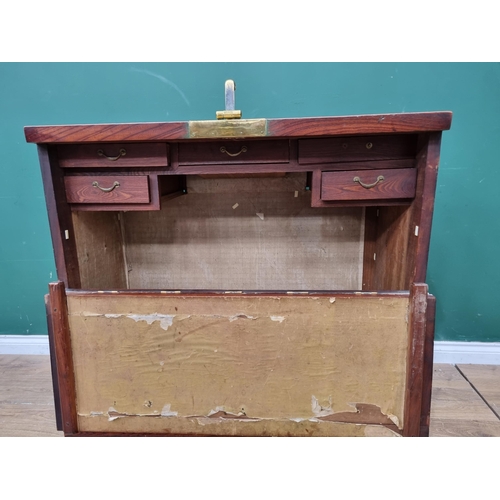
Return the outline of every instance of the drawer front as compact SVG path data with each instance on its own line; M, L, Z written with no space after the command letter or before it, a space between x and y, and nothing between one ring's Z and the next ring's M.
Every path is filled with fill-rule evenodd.
M264 163L285 163L289 162L289 143L287 140L277 141L235 141L228 140L224 141L191 143L179 143L179 166L211 164L241 164Z
M385 160L414 158L416 154L417 140L417 135L400 135L396 136L364 136L316 139L307 139L299 140L298 160L300 164L316 164L355 161Z
M403 169L365 170L353 171L322 172L321 187L321 200L326 201L373 200L406 199L415 197L416 181L417 170L413 168Z
M121 143L102 143L98 144L72 145L57 145L57 153L60 166L64 168L109 167L157 167L168 166L168 148L166 143L145 143L141 144Z
M89 204L129 204L150 203L150 197L148 181L148 176L106 176L97 175L93 176L65 176L65 185L66 195L68 203Z

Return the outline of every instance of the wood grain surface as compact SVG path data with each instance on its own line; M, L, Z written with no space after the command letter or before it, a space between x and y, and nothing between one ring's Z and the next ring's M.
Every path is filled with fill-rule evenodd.
M321 189L321 200L326 201L365 200L380 200L413 198L415 195L416 169L379 169L373 170L322 172ZM373 187L364 187L361 183Z
M452 113L447 111L436 112L370 115L309 118L267 119L267 135L271 137L288 137L367 134L402 133L448 130L451 124ZM26 142L41 143L129 142L173 140L189 139L189 131L188 122L179 122L163 123L154 123L77 125L43 126L31 126L25 127Z
M112 176L94 175L92 176L65 176L65 182L66 196L69 203L90 203L119 204L128 203L132 204L147 203L150 201L150 197L148 185L148 176L126 176L120 175ZM113 189L110 191L104 191L101 189ZM93 184L98 182L98 187Z
M416 153L417 135L409 135L372 136L334 137L326 139L303 139L298 141L298 161L302 164L317 164L356 161L375 161L414 158Z
M149 167L164 167L168 166L167 143L109 143L104 144L100 143L95 144L91 144L57 145L57 154L61 168L98 168Z

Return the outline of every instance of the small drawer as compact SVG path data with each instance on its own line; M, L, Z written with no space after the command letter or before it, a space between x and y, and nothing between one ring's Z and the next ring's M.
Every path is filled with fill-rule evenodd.
M407 169L388 169L348 171L322 172L321 181L321 200L325 201L382 200L415 198L416 178L417 171L413 168Z
M178 157L180 166L211 164L243 164L274 163L289 163L289 143L287 140L277 141L235 141L227 140L225 141L190 143L180 143Z
M130 143L102 143L98 144L70 145L57 145L57 154L61 168L111 167L161 167L168 166L168 148L166 143L144 143L140 144Z
M298 141L298 159L300 164L318 164L357 161L390 160L415 158L418 139L416 135L408 135L382 136L361 136L318 139L303 139Z
M150 203L150 194L149 189L148 176L108 176L94 175L86 176L65 176L65 186L67 201L71 204L141 204Z

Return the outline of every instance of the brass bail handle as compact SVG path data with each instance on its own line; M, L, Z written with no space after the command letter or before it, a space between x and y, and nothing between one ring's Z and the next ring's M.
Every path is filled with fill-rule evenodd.
M239 156L239 155L248 151L248 147L244 146L239 151L235 153L230 153L224 146L220 148L221 153L225 153L229 156L234 157Z
M126 150L122 148L122 149L119 150L119 154L116 156L110 156L106 155L102 149L99 149L97 152L98 155L103 157L110 161L116 161L123 156L127 155L126 154Z
M93 187L97 187L99 189L104 192L110 192L114 190L116 188L120 186L120 183L117 181L115 181L111 187L107 188L101 187L97 181L94 181L92 184Z
M369 189L374 187L379 183L383 182L385 180L384 176L380 175L379 175L376 180L376 181L370 184L366 184L362 182L359 176L355 176L353 179L353 182L358 183L365 189Z

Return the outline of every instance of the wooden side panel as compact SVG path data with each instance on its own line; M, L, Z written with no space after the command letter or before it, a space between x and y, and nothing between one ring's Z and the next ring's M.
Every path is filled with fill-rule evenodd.
M424 134L420 141L420 150L417 159L417 167L418 171L416 199L413 204L409 237L411 241L409 259L412 282L425 282L426 277L434 203L440 154L441 132L436 132L429 134Z
M129 295L74 294L68 292L69 320L77 390L78 424L81 431L189 434L302 435L349 432L364 434L367 426L383 426L399 433L403 423L407 342L407 296L258 296Z
M211 289L234 290L361 290L361 281L363 250L363 208L314 209L310 207L310 192L305 190L306 178L305 174L290 174L283 178L215 179L188 178L188 194L165 203L159 212L137 213L125 213L126 252L129 269L130 289Z
M49 283L49 297L50 311L49 315L52 325L51 331L53 338L53 350L55 354L55 364L57 368L57 374L62 425L62 429L67 436L77 432L76 396L72 351L68 321L68 311L65 290L63 282Z
M127 276L124 255L122 231L120 218L124 215L117 212L73 212L73 223L77 245L81 282L82 288L92 290L118 290L127 288Z
M408 290L410 285L409 276L410 263L408 261L409 229L411 218L411 207L380 207L377 211L378 214L376 222L377 228L377 234L375 254L374 278L372 290Z
M38 151L44 188L48 215L53 246L58 279L63 281L70 288L80 288L80 279L78 265L77 253L73 231L71 212L70 208L66 200L63 173L52 150L44 146L38 146Z

